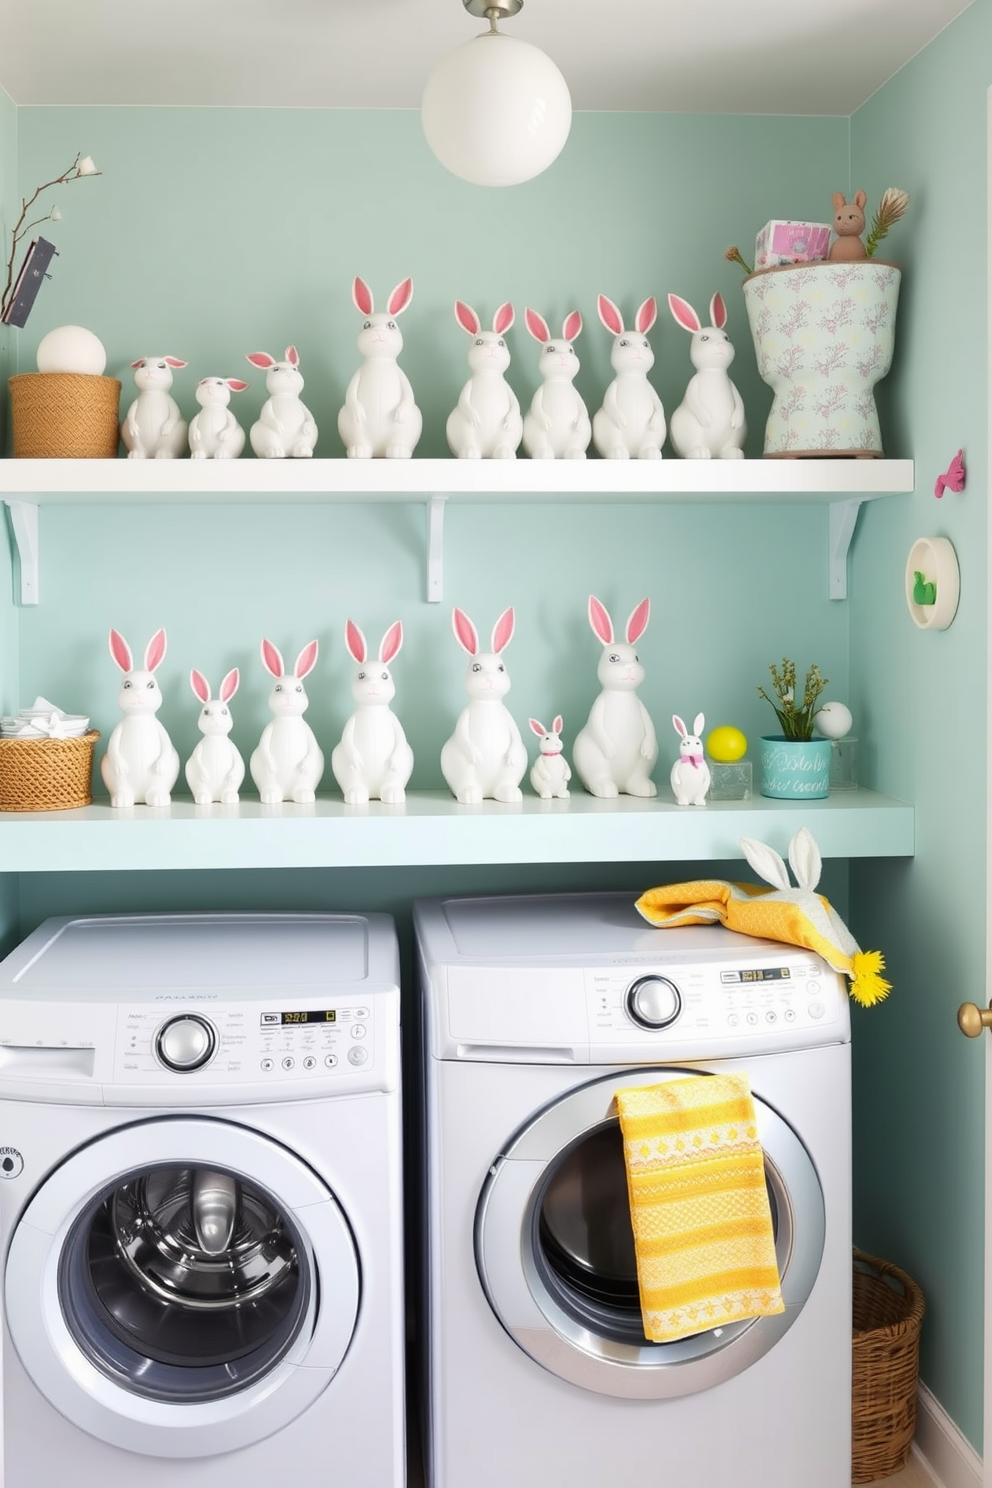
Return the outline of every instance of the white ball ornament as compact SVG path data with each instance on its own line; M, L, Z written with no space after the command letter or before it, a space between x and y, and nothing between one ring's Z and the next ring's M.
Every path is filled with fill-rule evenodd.
M835 740L845 737L850 731L853 725L853 717L846 705L838 702L827 702L814 714L814 725L817 732L823 737Z
M83 327L67 325L52 330L43 337L37 349L37 371L42 372L75 373L99 376L103 375L107 361L106 349L96 335Z

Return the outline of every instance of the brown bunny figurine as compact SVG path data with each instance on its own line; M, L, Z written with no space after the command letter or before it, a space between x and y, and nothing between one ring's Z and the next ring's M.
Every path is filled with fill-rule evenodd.
M833 193L833 204L834 208L833 227L836 236L830 247L828 256L831 261L858 261L867 258L867 252L860 235L864 231L866 223L864 210L867 200L866 192L858 190L851 203L847 203L843 194L839 192Z

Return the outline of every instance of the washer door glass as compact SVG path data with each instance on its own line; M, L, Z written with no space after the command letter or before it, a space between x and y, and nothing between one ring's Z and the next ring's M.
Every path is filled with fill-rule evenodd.
M822 1194L812 1161L787 1122L755 1096L778 1264L786 1310L778 1316L733 1323L663 1345L647 1341L642 1325L622 1137L613 1101L616 1075L592 1082L554 1103L519 1132L493 1164L479 1202L476 1220L476 1262L487 1298L506 1330L529 1355L561 1377L597 1392L632 1398L665 1398L708 1388L746 1368L778 1341L795 1320L815 1281L823 1251L825 1222ZM655 1068L623 1076L623 1085L650 1084L701 1072Z
M178 1401L211 1400L235 1393L271 1370L294 1342L306 1317L314 1281L299 1231L276 1197L242 1175L219 1168L164 1166L132 1172L90 1202L75 1219L62 1251L58 1277L59 1298L65 1319L82 1352L109 1376L152 1398Z
M327 1184L293 1152L260 1131L220 1119L167 1116L120 1127L74 1151L41 1182L14 1228L6 1262L4 1299L10 1336L22 1365L42 1395L75 1425L110 1444L158 1458L207 1456L251 1445L285 1426L318 1398L344 1361L357 1326L361 1284L359 1256L348 1220Z

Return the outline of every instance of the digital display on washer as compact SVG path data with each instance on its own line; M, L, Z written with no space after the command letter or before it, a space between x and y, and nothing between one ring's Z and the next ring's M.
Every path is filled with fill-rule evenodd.
M337 1012L334 1008L323 1010L298 1010L284 1011L277 1013L262 1013L261 1018L262 1027L270 1026L335 1023L337 1019Z
M762 968L752 968L736 971L723 971L720 975L722 984L732 984L776 981L791 979L791 969L787 967Z

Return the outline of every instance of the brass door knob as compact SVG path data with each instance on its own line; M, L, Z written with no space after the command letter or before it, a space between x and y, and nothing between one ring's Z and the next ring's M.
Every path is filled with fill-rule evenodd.
M959 1007L957 1019L960 1030L968 1037L973 1038L980 1036L984 1029L992 1028L992 1003L988 1009L981 1009L975 1004L966 1002Z

